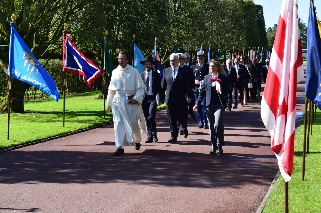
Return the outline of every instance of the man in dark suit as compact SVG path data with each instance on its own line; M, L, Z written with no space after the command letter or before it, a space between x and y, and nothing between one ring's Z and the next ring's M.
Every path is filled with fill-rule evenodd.
M225 70L228 75L229 79L229 86L230 88L227 93L227 106L229 111L231 111L233 99L233 94L237 93L236 87L237 79L236 69L233 66L232 68L232 63L231 59L227 59L226 62ZM234 106L236 106L238 104L234 102Z
M142 103L142 107L147 126L147 139L144 143L158 142L156 126L156 124L155 120L157 104L156 99L156 95L160 93L162 89L161 86L161 80L158 72L153 70L152 68L152 64L154 64L153 57L151 56L146 56L143 61L139 62L145 66L145 71L141 73L142 78L145 84L145 91L144 98Z
M193 70L195 82L194 94L195 100L197 100L199 95L199 90L204 78L204 76L208 74L209 72L209 68L208 64L204 64L205 54L204 56L204 52L201 48L197 53L197 62L199 62L191 67ZM198 127L208 129L208 123L206 115L205 107L204 106L205 102L206 101L202 100L199 105L197 109L198 119Z
M188 53L184 53L186 57L185 60L185 64L184 66L186 67L186 71L188 75L188 77L190 80L190 85L192 89L193 90L194 90L195 86L195 78L193 73L192 64L190 62L190 55ZM195 102L193 101L189 104L188 105L188 111L192 119L193 118L194 120L195 116L194 113L193 108L195 104ZM193 96L194 96L194 92L193 91Z
M233 109L237 108L238 100L238 95L237 91L238 89L239 95L239 99L242 105L244 106L244 90L245 90L249 79L249 75L245 66L241 64L240 65L240 60L239 58L235 58L234 63L234 67L236 70L237 77L236 88L237 89L235 93L234 98L234 104Z
M167 106L167 113L169 121L170 129L171 133L171 137L167 142L176 142L178 135L178 123L180 124L183 130L184 135L187 137L188 133L187 126L187 104L193 100L192 92L187 75L184 68L179 66L179 56L173 52L170 56L170 63L171 67L166 68L164 71L162 81L162 88L164 90L160 94L160 98L161 102L165 102ZM188 101L186 101L186 96L188 97ZM166 96L164 99L165 93L166 91Z

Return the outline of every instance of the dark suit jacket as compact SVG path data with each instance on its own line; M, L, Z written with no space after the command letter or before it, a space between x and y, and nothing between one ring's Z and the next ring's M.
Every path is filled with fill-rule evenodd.
M195 89L195 78L193 72L192 65L186 66L188 65L184 65L184 66L186 70L185 70L187 74L187 76L190 82L189 85L193 91L194 87Z
M199 64L194 64L196 65L192 65L191 67L193 71L194 77L194 83L196 79L197 80L200 81L204 79L204 75L205 77L208 73L209 75L209 65L207 64L203 64L202 69L200 68ZM199 92L199 88L200 86L199 84L195 84L195 89L194 87L195 91L194 89L195 92Z
M152 71L152 91L154 95L160 94L162 92L161 81L159 73L156 71L152 70L151 73ZM144 83L146 80L146 73L145 73L146 71L142 72L141 75Z
M226 66L224 67L226 71L226 74L227 72L229 78L230 88L234 88L236 86L237 78L236 69L233 67L229 68L232 70L230 70L230 74L228 74L228 70Z
M170 67L164 70L162 81L162 87L163 91L160 94L160 98L161 102L164 102L164 96L165 98L165 103L168 105L175 105L184 107L187 104L186 99L186 94L192 101L194 98L191 87L189 84L189 80L188 75L186 71L183 67L179 67L176 77L175 81L173 81L172 76L172 68ZM166 93L166 98L165 95L165 91Z
M237 86L243 86L247 84L249 79L249 74L245 66L241 64L239 64L238 67L239 67L238 71L238 75L239 77L237 79ZM236 66L235 64L234 67Z
M209 106L209 105L211 102L212 83L211 80L212 75L211 74L207 74L204 79L204 83L201 86L200 91L200 95L199 95L197 100L196 103L201 104L202 101L205 96L205 106ZM223 108L224 110L227 106L226 97L229 92L229 80L227 76L219 74L218 77L221 81L220 85L221 87L221 94L218 94Z

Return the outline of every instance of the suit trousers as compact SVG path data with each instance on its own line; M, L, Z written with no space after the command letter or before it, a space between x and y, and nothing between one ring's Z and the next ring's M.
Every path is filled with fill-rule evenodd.
M168 119L170 127L171 136L175 138L179 137L178 136L178 123L180 126L182 131L187 132L187 118L186 114L188 113L187 102L186 104L182 103L183 104L167 104L167 111Z
M230 108L228 109L232 108L233 96L234 92L235 94L234 87L232 86L230 86L230 89L227 95L228 108Z
M214 149L221 148L224 142L223 141L223 132L221 131L224 131L223 124L223 118L224 110L221 104L220 103L218 104L212 104L207 107L206 106L206 111L209 122L211 141L212 145Z
M147 129L147 138L149 139L157 136L156 123L155 121L157 104L155 95L145 95L144 99L142 103L142 107L146 123Z
M198 114L198 127L202 127L206 124L208 123L207 119L205 106L202 104L198 104L197 112ZM199 95L199 92L195 92L194 94L195 100L197 100ZM205 97L202 101L202 103L205 102Z

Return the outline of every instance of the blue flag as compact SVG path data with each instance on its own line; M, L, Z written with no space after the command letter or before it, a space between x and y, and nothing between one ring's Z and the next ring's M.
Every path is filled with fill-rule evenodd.
M90 60L79 50L77 48L73 42L71 40L66 33L64 33L63 52L63 71L68 72L74 73L80 75L84 77L84 80L88 87L91 88L90 86L92 82L103 74L103 71Z
M220 60L220 49L217 49L216 54L216 60Z
M209 46L208 51L208 65L210 63L211 57L211 50Z
M61 97L58 91L55 83L51 77L47 72L41 65L20 36L11 22L11 30L9 50L9 56L8 75L13 78L17 79L37 88L45 93L52 98L57 101Z
M142 53L135 43L134 44L134 62L133 67L137 69L140 72L144 72L144 69L145 71L144 65L143 65L139 62L144 60L144 57Z
M175 44L174 42L173 53L177 53L178 52L178 48L176 43Z
M306 97L308 98L316 104L319 109L321 109L321 52L321 42L317 24L316 16L315 14L313 1L311 1L310 8L308 23L307 36L307 57L306 80L305 87Z

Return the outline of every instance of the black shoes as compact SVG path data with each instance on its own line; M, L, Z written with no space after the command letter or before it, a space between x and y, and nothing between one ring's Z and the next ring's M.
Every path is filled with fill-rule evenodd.
M188 131L186 131L188 130L184 131L184 138L187 138L188 136Z
M205 124L204 127L204 129L209 129L209 128L208 124Z
M212 149L210 152L211 155L212 153L212 155L216 154L217 149L216 151L216 149Z
M180 135L184 135L184 132L182 130L178 132L180 132Z
M153 138L153 142L156 143L158 142L158 140L157 136L154 136Z
M151 142L157 143L158 141L158 140L157 136L153 136L152 138L146 138L148 139L144 142L146 143L153 143Z
M221 147L220 149L216 150L218 149L212 149L210 152L211 155L213 155L217 153L219 156L223 156L223 150Z
M236 109L237 107L238 106L233 106L233 109Z
M124 149L120 148L117 148L115 152L114 151L113 156L118 156L124 154Z
M141 144L139 143L135 143L135 149L138 150L140 149Z
M153 142L153 138L146 138L148 139L144 142L147 143L152 143Z
M170 142L177 142L177 137L173 137L173 136L167 141Z

